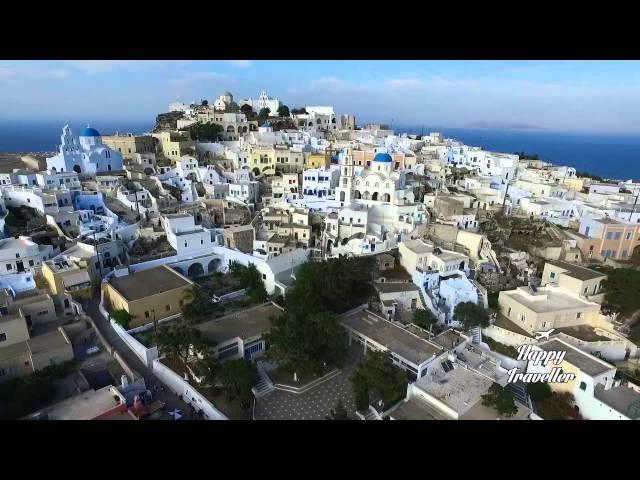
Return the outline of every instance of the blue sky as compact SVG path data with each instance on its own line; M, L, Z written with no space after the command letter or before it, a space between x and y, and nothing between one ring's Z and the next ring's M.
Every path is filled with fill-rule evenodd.
M263 89L290 106L333 104L339 113L354 113L358 122L389 122L393 119L395 125L420 125L444 127L533 128L554 131L620 133L640 134L640 61L261 61L142 61L93 61L0 61L0 120L22 121L32 119L61 121L106 120L151 121L173 101L213 100L225 90L231 91L236 99L256 96Z

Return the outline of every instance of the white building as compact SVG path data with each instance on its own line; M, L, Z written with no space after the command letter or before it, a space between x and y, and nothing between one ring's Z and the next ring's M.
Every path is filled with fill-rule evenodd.
M239 102L241 108L244 105L250 105L255 113L259 113L261 109L266 108L270 109L270 115L277 115L278 108L280 107L281 103L277 98L272 98L267 95L266 91L263 90L257 99L244 99Z
M101 172L118 171L123 170L123 159L121 153L102 144L102 140L98 131L88 126L81 131L79 136L75 137L67 124L63 129L59 151L55 156L46 159L48 170L54 172L70 172L94 174Z
M312 169L304 170L302 176L303 181L302 186L302 193L305 198L310 197L323 198L335 196L335 188L338 186L340 174L340 169L333 166L329 169Z
M217 244L214 237L214 231L206 229L199 225L195 225L195 220L193 216L189 214L184 213L180 214L173 214L163 215L161 220L167 236L167 241L176 251L178 255L193 252L197 252L202 253L203 250L210 249Z

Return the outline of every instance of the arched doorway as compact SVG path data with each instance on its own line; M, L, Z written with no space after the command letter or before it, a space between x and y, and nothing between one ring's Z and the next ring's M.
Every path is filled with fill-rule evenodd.
M219 267L221 263L221 260L217 258L212 260L211 260L208 265L208 273L210 274L218 270Z
M371 196L369 192L367 191L362 194L362 199L365 200L370 200L371 198Z
M204 275L204 269L201 263L197 262L188 267L188 276L192 278L197 277Z
M382 201L385 202L390 202L390 195L388 194L383 194L382 197Z
M378 192L374 192L371 199L375 201L379 200L378 199Z
M185 274L184 270L180 267L172 266L173 269L180 274L184 276Z
M340 193L340 201L343 202L345 201L345 193L346 192L342 191Z
M260 169L257 167L256 167L252 169L252 171L254 175L255 176L259 176L260 174Z
M361 199L361 194L359 190L355 190L354 194L354 198L357 199Z

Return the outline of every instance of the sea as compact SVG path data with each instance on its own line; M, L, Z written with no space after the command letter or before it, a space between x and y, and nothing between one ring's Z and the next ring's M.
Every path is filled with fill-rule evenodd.
M625 180L632 179L640 179L640 135L563 133L546 131L500 130L472 128L458 128L410 126L393 126L397 132L427 135L431 132L440 132L447 138L453 138L468 145L481 146L484 150L507 153L524 152L528 154L537 154L540 159L554 164L571 166L582 172L586 172L606 178Z
M543 131L503 130L472 128L456 128L404 125L393 125L396 132L402 133L425 134L435 131L441 132L445 137L456 139L468 145L479 146L486 150L508 153L523 152L538 155L540 159L559 165L573 166L579 171L614 179L626 180L631 179L640 179L640 136L608 134L584 134ZM25 121L10 122L2 120L0 124L0 153L32 153L44 151L49 152L55 151L60 141L61 129L65 122ZM154 121L95 121L90 124L102 134L111 134L116 132L140 134L150 131L154 125ZM70 121L69 125L77 133L88 124Z

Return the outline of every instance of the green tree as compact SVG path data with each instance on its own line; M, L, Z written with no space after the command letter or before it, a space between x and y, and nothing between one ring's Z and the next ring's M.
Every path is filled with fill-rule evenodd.
M581 420L582 418L578 411L574 408L575 400L574 396L569 392L557 392L545 399L536 403L536 412L545 420Z
M192 354L196 354L207 351L207 345L203 342L201 332L197 329L181 324L167 327L163 327L159 329L156 335L156 340L160 353L179 358L186 367Z
M255 116L255 112L253 110L252 106L248 104L243 104L240 108L241 113L245 114L245 116L249 119L254 117Z
M607 277L602 283L605 294L603 310L607 312L618 312L625 317L629 317L636 311L640 309L640 270L625 268L618 268L607 271Z
M252 388L257 382L259 377L257 371L256 366L249 360L243 358L225 362L219 368L218 377L226 392L230 397L239 401L243 408L248 408L250 404L252 396Z
M454 314L454 319L463 323L464 327L468 329L478 326L485 328L489 326L489 318L487 312L480 306L472 302L461 302L455 307Z
M190 134L192 140L207 141L213 142L219 140L223 131L223 127L217 124L213 123L197 123L188 127Z
M271 347L265 354L268 359L277 362L285 371L311 372L319 374L324 373L326 365L340 367L344 365L348 352L348 337L336 314L324 311L319 311L304 317L297 317L288 312L277 318L272 319L273 326L270 332L265 335L265 340Z
M231 275L235 277L240 277L242 272L243 271L245 267L237 261L233 260L234 261L231 261L229 265L228 270Z
M250 263L246 268L242 269L240 276L241 286L247 290L247 294L252 303L263 303L267 298L267 294L262 277L262 275L254 264Z
M482 396L482 405L489 406L495 408L499 415L502 415L506 417L510 417L517 413L517 407L514 402L512 393L495 382L493 383L490 388L487 394Z
M387 353L381 352L368 352L364 359L357 365L351 378L357 402L357 408L360 410L365 409L363 401L372 395L382 400L385 409L397 402L406 395L407 381L406 373L401 369L392 363Z
M527 392L532 402L541 402L552 396L552 391L550 387L547 383L541 382L536 382L534 383L527 384Z
M271 112L269 108L265 107L266 108L263 108L259 111L258 118L262 120L266 120L269 116Z
M307 114L306 108L304 107L298 107L300 108L295 108L291 110L291 113L295 115L300 114Z
M348 420L348 413L341 399L339 399L334 409L331 410L329 415L325 418L328 420Z
M430 310L424 309L416 309L413 314L413 323L423 328L428 329L432 325L437 322L437 319Z
M111 319L115 321L115 322L126 330L129 330L131 321L134 317L127 311L123 309L118 309L113 311L110 315Z
M190 321L195 321L200 320L209 316L215 311L216 305L211 298L201 287L194 285L191 289L186 291L183 297L184 303L182 307L182 314L184 318Z
M278 116L283 117L289 117L290 115L289 107L285 105L281 105L277 110Z

